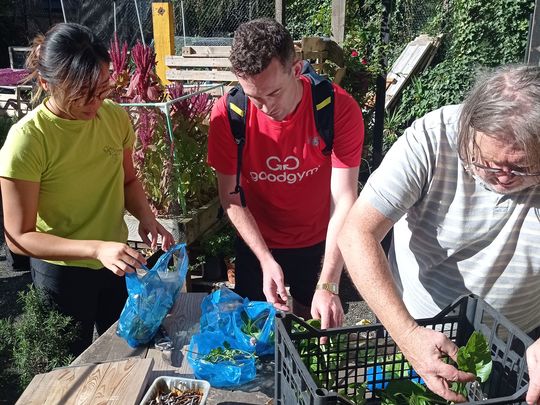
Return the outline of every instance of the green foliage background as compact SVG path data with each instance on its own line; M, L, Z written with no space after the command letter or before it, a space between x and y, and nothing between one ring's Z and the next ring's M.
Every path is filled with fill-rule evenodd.
M373 96L375 89L375 77L380 71L380 57L387 54L389 69L408 43L421 33L432 35L443 34L442 44L431 65L405 89L394 111L388 111L385 119L384 146L385 152L410 123L430 111L445 105L458 103L462 101L471 85L478 70L484 68L491 68L502 64L523 62L525 52L530 15L534 8L534 0L394 0L390 16L390 45L383 46L380 39L380 27L382 7L380 0L347 0L346 35L343 46L346 58L347 73L342 86L353 95L363 107L366 126L366 158L370 155L373 121ZM321 35L330 36L331 16L331 1L293 0L287 3L286 24L295 39L310 35Z
M70 364L73 358L67 349L77 334L76 326L72 323L70 318L62 315L48 305L42 293L34 288L30 288L29 291L19 293L19 298L23 306L23 313L14 320L10 318L0 320L0 392L4 393L3 399L16 399L36 374L48 372L54 368Z

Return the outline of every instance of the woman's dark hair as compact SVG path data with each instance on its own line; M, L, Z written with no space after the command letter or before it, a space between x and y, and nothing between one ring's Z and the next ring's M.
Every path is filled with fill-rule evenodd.
M49 85L53 91L60 90L65 100L69 102L82 96L90 100L96 93L102 68L104 63L110 63L110 58L107 48L92 32L89 28L75 23L61 23L52 27L45 35L39 35L33 40L32 49L26 61L26 67L31 72L26 81L37 80L40 75ZM33 99L39 99L41 88Z
M235 32L230 57L233 72L240 77L257 75L266 69L274 57L278 58L284 68L288 68L294 60L295 56L294 44L291 36L284 26L279 23L275 20L268 18L264 18L254 20L241 24Z

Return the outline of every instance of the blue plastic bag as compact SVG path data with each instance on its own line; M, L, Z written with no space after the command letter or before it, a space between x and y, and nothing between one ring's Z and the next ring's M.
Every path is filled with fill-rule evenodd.
M275 350L274 333L274 327L276 311L273 305L267 302L255 301L250 301L246 299L243 306L240 311L234 313L235 322L234 335L240 347L244 350L251 350L255 349L255 353L260 356L274 354Z
M117 335L125 339L131 347L135 347L148 344L156 334L163 320L175 302L176 296L185 281L188 267L188 258L185 244L176 244L161 256L156 263L148 272L141 274L135 272L126 274L126 282L128 293L128 298L118 321ZM174 270L169 269L169 263L174 254L176 261Z
M253 380L256 376L255 357L252 353L241 350L237 347L235 339L227 336L220 332L216 332L206 331L192 336L188 352L188 361L193 369L196 378L206 380L214 387L231 387L238 386ZM210 352L225 349L233 350L236 354L230 359L224 359L218 362L212 359Z
M274 335L274 329L276 310L271 303L260 301L251 301L240 296L226 287L222 287L206 297L201 304L201 332L208 331L222 332L225 336L233 337L236 341L236 346L243 350L254 352L258 355L271 355L275 352Z
M264 355L273 354L275 349L274 338L274 328L276 311L272 304L243 298L226 287L222 287L204 299L201 305L201 332L191 338L188 360L197 378L208 380L213 387L232 387L243 384L255 378L255 355ZM207 360L210 353L216 349L220 350L227 349L239 351L239 355L232 362L212 362Z

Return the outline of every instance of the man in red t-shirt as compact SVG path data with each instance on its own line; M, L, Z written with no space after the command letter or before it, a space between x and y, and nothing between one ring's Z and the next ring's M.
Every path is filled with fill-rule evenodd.
M235 33L230 59L233 71L248 98L245 143L242 162L241 185L245 192L247 207L242 207L239 194L231 194L236 185L237 148L228 119L225 96L219 100L212 111L208 147L208 163L216 170L221 204L239 233L236 249L236 292L253 300L268 300L279 309L288 310L285 283L289 284L295 313L306 318L320 318L323 328L339 326L343 319L343 311L337 292L344 261L336 245L337 235L349 210L357 197L357 181L364 134L361 111L354 99L338 86L334 84L334 141L331 157L322 153L326 145L315 127L310 81L301 75L302 61L296 59L292 37L282 25L271 19L261 19L242 24Z

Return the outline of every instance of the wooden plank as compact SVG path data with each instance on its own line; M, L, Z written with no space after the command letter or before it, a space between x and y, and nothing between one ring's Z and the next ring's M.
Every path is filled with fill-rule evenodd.
M182 56L165 56L165 63L167 67L198 67L221 68L230 68L231 66L230 60L227 58L212 58L200 57L202 58L191 57L187 58Z
M36 375L16 403L22 405L50 405L54 404L71 405L106 403L131 404L137 404L142 397L149 376L149 372L153 364L153 359L132 358L116 362L89 365L73 367L59 368L48 373Z
M388 80L390 83L386 91L385 104L386 109L392 108L397 98L397 96L410 79L410 77L425 68L434 55L441 42L441 37L432 37L425 35L421 35L408 44L393 65L388 75Z
M167 375L192 375L193 371L190 366L187 360L187 349L190 342L191 336L199 332L199 324L201 312L201 304L207 293L186 293L180 294L169 314L163 322L163 326L172 341L173 346L173 350L169 352L165 351L161 351L155 348L149 348L146 358L152 358L154 362L153 370L150 374L151 381L160 376Z
M317 59L330 60L342 68L344 65L344 56L343 49L334 41L326 38L316 37L304 37L301 42L302 59Z
M172 80L197 81L205 81L228 82L232 82L237 80L235 75L229 71L206 71L202 70L198 71L194 70L182 70L168 69L166 72L167 79Z
M231 49L231 46L187 46L182 48L182 56L187 57L229 57Z
M525 60L529 64L540 65L540 12L539 8L538 1L535 1L535 6L533 14L530 21L529 34L526 56Z
M332 10L331 23L332 39L336 41L340 45L343 43L345 35L345 27L346 5L346 0L332 0Z
M90 347L89 347L70 364L73 366L82 365L88 363L115 361L131 357L145 358L148 349L146 347L132 348L120 337L116 334L117 322L116 322L103 334L94 341Z
M165 57L175 53L174 26L174 11L173 4L168 2L154 2L152 5L152 18L153 24L154 46L156 54L156 59L157 63L156 68L156 73L164 84L169 84L169 82L166 78L166 68Z

